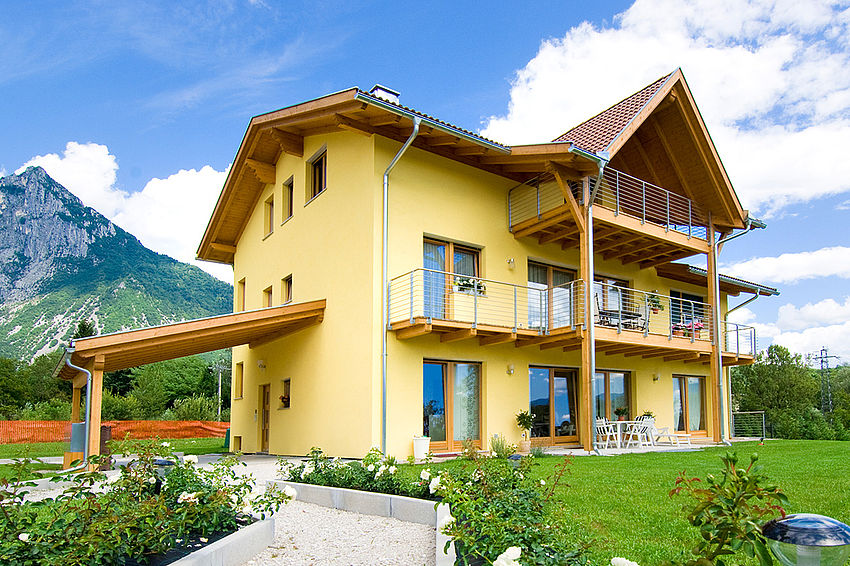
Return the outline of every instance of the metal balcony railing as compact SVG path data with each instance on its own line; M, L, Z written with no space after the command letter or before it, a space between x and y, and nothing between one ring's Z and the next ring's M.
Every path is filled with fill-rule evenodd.
M755 328L731 322L722 321L721 325L723 340L724 352L733 353L739 355L756 356L756 337Z
M419 268L392 279L389 291L389 320L391 324L421 318L454 322L471 323L474 327L483 326L498 327L515 330L520 329L530 329L545 334L556 328L581 326L584 320L583 301L583 281L573 281L554 288L525 286L434 270Z
M642 331L645 335L652 334L688 338L692 341L700 340L711 341L711 308L709 304L658 294L606 283L594 282L594 320L596 325L615 328L619 331L626 330Z
M679 232L688 236L707 240L707 215L700 207L687 198L609 167L605 169L594 204L610 209L617 215L622 214L663 227L667 230ZM508 197L509 228L529 219L540 219L548 212L565 204L565 199L552 174L544 174L534 180L510 189ZM580 182L568 182L570 189L575 199L581 204L582 199ZM591 187L597 182L593 176L590 180Z

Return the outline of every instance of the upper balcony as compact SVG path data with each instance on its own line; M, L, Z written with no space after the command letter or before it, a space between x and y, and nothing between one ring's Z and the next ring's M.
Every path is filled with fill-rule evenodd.
M604 170L594 201L594 252L602 255L604 260L618 259L624 264L637 263L644 268L709 251L708 236L708 216L704 210L687 198L609 167ZM511 189L508 198L509 228L516 238L527 237L536 238L541 244L558 243L565 249L579 245L579 230L566 196L553 174L543 174L534 180ZM564 181L576 203L582 205L582 187L579 181ZM596 178L590 178L591 189L595 184Z
M538 345L541 349L562 348L566 351L579 349L584 338L585 302L585 283L580 279L555 287L525 286L427 269L416 269L391 280L389 299L389 328L401 340L436 332L443 342L477 338L481 346L514 342L518 346ZM712 324L711 308L708 304L610 284L595 282L592 307L597 351L610 355L660 357L667 361L676 360L707 363L711 352ZM723 322L723 364L730 365L751 363L755 355L755 333L754 328Z

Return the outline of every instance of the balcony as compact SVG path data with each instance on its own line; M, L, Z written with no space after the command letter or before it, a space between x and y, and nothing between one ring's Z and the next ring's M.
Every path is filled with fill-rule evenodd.
M605 259L618 259L623 263L638 263L643 268L709 251L707 214L690 199L609 167L605 169L594 202L594 250ZM534 180L511 189L508 198L509 228L516 238L535 237L541 244L552 243L560 244L563 249L579 246L579 231L564 193L553 174L544 174ZM577 203L582 204L581 182L566 181L567 187ZM591 188L596 184L596 178L590 178Z
M482 346L513 342L518 346L538 346L542 349L562 348L566 351L580 349L585 316L584 301L584 281L576 280L557 287L526 286L420 268L391 279L389 293L389 328L401 340L434 333L444 342L476 338ZM667 361L680 360L690 363L708 363L712 347L712 320L710 304L605 283L595 282L593 298L593 316L597 351L609 355L660 357ZM755 333L753 328L731 323L723 323L722 334L724 346L723 363L729 365L752 363L755 353Z

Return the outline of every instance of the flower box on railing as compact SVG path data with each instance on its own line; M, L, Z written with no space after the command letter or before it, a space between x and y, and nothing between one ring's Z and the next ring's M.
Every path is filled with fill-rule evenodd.
M483 296L486 292L486 285L484 281L473 277L463 276L455 276L454 281L456 292L471 294L476 293Z

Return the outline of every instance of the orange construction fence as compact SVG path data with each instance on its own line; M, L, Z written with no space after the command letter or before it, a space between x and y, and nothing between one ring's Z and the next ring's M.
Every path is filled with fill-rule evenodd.
M214 421L104 421L100 424L112 427L112 438L116 440L124 439L127 434L136 439L159 438L179 439L184 438L223 437L231 423ZM0 421L0 444L54 442L66 442L70 440L71 421Z

